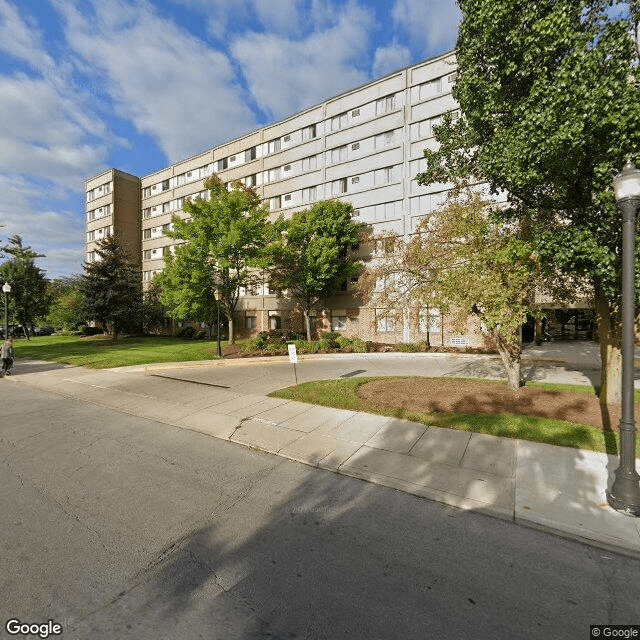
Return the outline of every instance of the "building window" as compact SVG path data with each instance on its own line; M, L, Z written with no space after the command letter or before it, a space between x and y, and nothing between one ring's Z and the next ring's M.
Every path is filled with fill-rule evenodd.
M334 195L338 195L343 194L347 192L347 178L343 178L332 183L332 191Z
M314 124L307 127L303 128L302 133L303 141L313 139L317 137L317 133L316 124Z
M275 210L281 208L281 196L276 196L270 199L270 210Z
M144 229L143 232L143 239L150 239L152 234L152 230L150 229Z
M168 179L162 181L161 186L162 191L165 191L169 189L170 187L170 180Z
M387 309L375 309L377 332L382 333L393 332L395 329L394 317L393 312Z
M292 197L292 194L288 194L284 195L284 201L288 201L287 202L291 201Z
M376 101L376 115L380 115L391 111L395 109L395 94L392 94Z
M347 113L343 113L336 116L331 119L331 131L335 131L345 127L347 124Z
M171 203L169 202L164 202L162 206L162 212L165 213L169 213L171 209Z
M245 186L250 187L255 187L257 184L257 174L251 174L245 178Z
M423 333L431 332L434 333L439 333L441 330L441 315L439 309L433 308L421 308L419 314L419 331Z
M225 157L217 161L217 171L227 170L228 166L228 158Z
M96 258L96 254L95 251L92 251L87 254L87 262L94 262Z
M143 189L142 196L145 197L150 197L151 195L151 187L146 187Z
M347 319L346 312L337 312L342 314L340 315L334 315L334 312L332 312L331 319L331 331L343 331L347 329Z
M281 149L281 141L280 137L275 139L268 142L268 153L272 153L279 152Z
M256 159L257 155L257 150L256 145L245 151L245 162L248 162Z
M272 330L280 330L281 328L281 317L277 315L270 315L269 318L269 329Z
M343 146L336 148L331 151L331 159L332 163L341 162L347 160L347 146L343 144Z
M255 316L245 316L245 329L249 329L252 330L256 328L257 324L257 317Z
M93 231L91 231L87 233L87 241L90 242L94 241L95 237L95 232Z

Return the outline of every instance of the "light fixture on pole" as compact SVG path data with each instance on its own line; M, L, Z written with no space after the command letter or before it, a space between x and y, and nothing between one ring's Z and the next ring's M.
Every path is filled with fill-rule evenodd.
M5 341L8 337L8 297L11 290L11 285L6 281L3 285L2 289L4 293L5 310L4 325L4 335Z
M635 333L635 253L636 235L635 214L640 201L640 172L631 161L627 161L621 173L615 176L613 182L616 201L623 214L622 239L622 406L620 426L620 464L615 473L615 479L607 498L611 507L620 512L630 516L640 517L640 477L636 471L636 429L634 411L634 355Z
M217 356L222 357L221 343L220 332L220 302L222 298L222 294L220 290L216 288L214 295L216 301L217 311Z

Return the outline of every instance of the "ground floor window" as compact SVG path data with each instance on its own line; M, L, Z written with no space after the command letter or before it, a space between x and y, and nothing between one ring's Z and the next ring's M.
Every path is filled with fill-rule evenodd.
M395 329L394 312L390 310L386 309L375 309L376 321L376 326L377 332L381 333L388 332L393 332Z
M281 328L281 317L279 316L274 315L270 315L269 320L269 329L272 330L280 330Z
M245 316L245 329L255 329L257 325L257 320L256 316Z
M333 310L331 316L331 330L335 332L338 331L342 331L346 330L347 326L347 319L346 310L341 309L339 310Z
M441 315L439 310L434 308L421 308L419 314L419 331L423 333L431 332L432 333L439 333L441 329Z

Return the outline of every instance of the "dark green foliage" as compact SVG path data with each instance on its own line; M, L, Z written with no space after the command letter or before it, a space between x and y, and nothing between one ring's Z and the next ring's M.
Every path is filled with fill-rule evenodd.
M458 42L458 79L453 92L464 114L458 121L448 118L436 131L439 150L425 152L428 168L418 176L419 184L476 179L487 180L493 189L507 190L510 204L502 216L519 218L534 230L541 260L555 265L558 270L588 284L598 307L602 344L618 350L620 285L620 215L614 203L611 181L628 157L637 163L640 158L640 104L635 62L638 55L634 41L639 13L638 1L615 5L605 0L542 0L534 2L515 0L458 0L463 15ZM603 365L610 359L603 350Z
M84 265L85 273L79 289L84 293L86 300L85 311L87 318L100 322L104 328L109 327L115 343L118 333L125 330L132 332L139 331L142 318L142 297L140 272L117 236L111 236L99 242L96 246L96 252L99 257L96 261Z
M1 249L10 256L9 260L0 266L0 283L8 282L11 286L11 292L9 296L9 313L14 318L24 327L30 327L40 318L44 317L48 308L47 286L44 271L35 265L35 259L44 256L35 252L29 247L23 247L20 235L13 235L8 244Z
M350 248L360 241L361 225L353 220L353 208L351 204L337 201L321 201L309 209L294 213L290 220L276 222L277 239L271 246L270 284L272 288L287 290L304 314L307 339L311 340L309 312L326 297L339 290L343 283L350 280L357 272L359 263L350 252Z

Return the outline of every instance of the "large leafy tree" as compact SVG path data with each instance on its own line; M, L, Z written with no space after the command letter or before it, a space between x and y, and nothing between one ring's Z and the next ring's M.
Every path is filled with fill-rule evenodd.
M520 387L521 344L519 330L529 315L535 314L534 299L537 288L547 288L552 282L548 267L539 258L529 230L518 224L507 224L491 219L498 209L486 202L477 194L468 194L450 201L443 209L425 218L409 242L397 238L385 243L386 251L376 264L369 266L359 280L363 294L385 307L394 308L405 306L436 307L442 312L451 313L462 326L470 314L477 316L488 335L494 340L506 369L508 386L514 391Z
M199 198L184 203L184 211L190 215L189 219L173 218L173 231L165 232L170 237L183 242L176 247L175 255L165 256L165 268L160 279L164 292L161 299L174 317L193 318L211 323L216 314L215 291L221 292L221 308L229 321L229 341L235 342L233 315L238 302L240 287L251 286L256 278L256 269L265 267L268 261L265 250L268 240L268 206L261 202L255 189L246 187L239 181L234 183L230 191L219 177L215 175L204 181L211 197L206 200Z
M58 279L49 282L48 293L50 301L49 311L46 317L47 322L57 328L68 330L75 330L80 326L86 323L85 308L85 297L81 290L82 276L77 275Z
M28 339L28 328L46 313L48 301L47 292L47 284L44 271L35 264L35 259L44 256L23 245L20 235L14 235L10 239L8 244L2 247L2 251L10 257L5 263L0 266L0 280L7 282L11 285L10 303L11 314L20 322Z
M610 180L628 157L637 162L640 157L640 109L634 40L639 14L636 0L622 5L605 0L458 0L463 16L458 39L458 78L453 93L463 110L460 120L447 117L435 134L440 146L436 151L425 151L427 169L417 177L420 184L474 179L488 181L494 190L507 190L509 205L503 216L523 220L537 229L539 256L591 288L598 313L603 370L601 402L618 402L620 393L620 216L614 202Z
M95 250L98 257L94 262L84 264L85 272L79 287L85 297L85 311L86 317L100 322L105 330L110 329L113 341L117 342L117 335L124 330L139 330L142 316L142 298L140 270L116 235L112 235L100 241Z
M319 305L324 298L339 290L342 284L352 278L358 270L359 261L354 258L350 249L359 243L362 225L353 220L353 206L349 203L331 200L318 202L310 208L294 213L290 219L278 221L275 226L277 239L271 246L270 286L274 288L287 291L303 314L307 339L311 341L310 311Z

